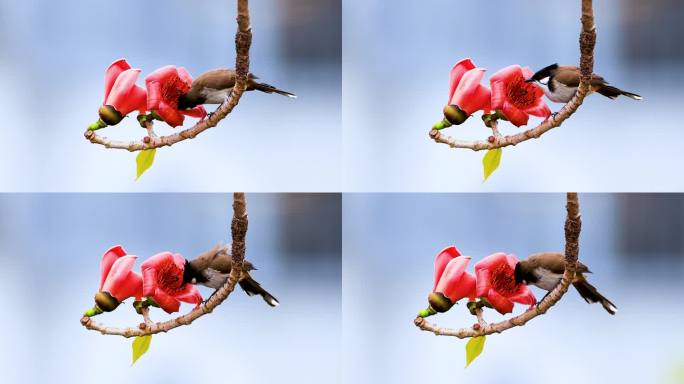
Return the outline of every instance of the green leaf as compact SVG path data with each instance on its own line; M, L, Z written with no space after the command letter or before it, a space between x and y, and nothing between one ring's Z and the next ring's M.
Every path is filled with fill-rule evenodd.
M471 362L481 354L483 350L486 336L477 336L470 339L466 345L466 369L471 363Z
M149 348L151 341L152 335L147 335L143 336L137 336L134 340L132 344L132 365L144 354L146 353Z
M148 150L143 150L137 155L136 159L137 173L136 180L148 169L152 166L156 153L156 149L146 149Z
M488 150L484 157L482 161L484 170L484 181L486 181L491 174L498 168L501 160L502 152L502 148L495 148L497 149Z

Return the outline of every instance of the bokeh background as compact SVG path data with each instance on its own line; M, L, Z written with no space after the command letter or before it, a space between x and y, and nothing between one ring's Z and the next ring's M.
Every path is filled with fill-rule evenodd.
M102 103L104 70L117 58L126 57L133 67L143 69L138 85L144 85L144 77L159 67L170 64L186 67L193 77L216 67L233 67L235 59L236 1L208 0L199 3L183 0L98 2L33 0L25 1L0 0L0 106L3 160L0 170L4 191L185 191L202 192L244 190L260 192L339 191L341 158L341 0L259 0L250 3L253 38L250 69L264 81L297 94L297 100L255 92L247 93L234 112L217 127L203 133L194 140L159 150L153 168L135 183L135 154L94 146L83 138L84 128L97 119L97 110ZM99 132L110 138L137 139L145 135L133 118ZM162 123L156 125L157 134L176 132ZM186 119L186 128L197 119Z
M684 309L680 304L684 283L684 195L641 195L579 194L583 224L580 240L580 259L594 271L587 278L620 309L616 316L610 316L599 304L587 305L573 288L545 315L533 320L525 326L487 337L483 353L465 370L465 340L437 336L418 330L413 323L416 313L427 306L427 295L432 288L434 256L447 245L456 245L462 253L473 257L469 270L475 262L497 251L512 253L521 258L538 251L562 251L564 246L565 194L492 194L488 195L392 194L345 194L343 199L344 243L343 270L343 343L346 383L420 383L596 383L615 382L684 383L684 330L680 327ZM444 327L471 326L475 321L462 303L445 313L428 319ZM484 317L491 322L503 318L488 311ZM532 288L539 300L546 292ZM516 305L515 314L526 309Z
M645 96L642 102L621 98L612 101L600 95L592 95L571 119L542 137L504 150L500 168L486 183L482 183L482 152L451 149L428 138L429 128L442 118L441 111L448 97L448 73L454 62L470 56L477 65L488 69L484 82L497 70L512 64L528 66L536 70L554 62L571 64L579 61L580 1L518 1L496 0L481 2L438 0L427 2L395 1L390 8L383 0L346 0L343 11L343 71L344 167L346 191L521 191L530 192L579 190L600 192L629 191L641 192L682 191L684 179L673 164L684 163L684 153L669 145L682 133L676 112L684 103L684 76L681 70L684 60L684 40L678 37L683 33L684 2L677 0L607 0L594 2L598 38L595 54L595 71L617 86ZM448 128L445 133L459 138L486 139L490 133L477 115L461 126ZM504 135L520 131L509 124L501 124ZM562 105L550 103L553 111Z
M99 264L102 253L112 245L123 244L128 253L138 255L136 270L144 259L166 249L192 258L220 241L229 242L232 195L228 194L5 194L0 196L0 279L3 283L0 349L0 370L3 383L46 383L56 381L74 383L247 383L308 383L335 382L340 375L341 311L341 195L246 195L250 223L247 238L247 258L259 268L252 275L282 302L278 308L268 307L260 298L247 296L239 288L212 313L168 333L153 336L149 351L131 367L131 339L101 335L82 327L78 321L84 310L91 307L99 282ZM96 321L118 326L137 325L140 321L127 300L117 311L96 317ZM172 318L156 308L151 313L153 320ZM200 287L205 299L213 290ZM188 312L193 307L184 303L180 312Z

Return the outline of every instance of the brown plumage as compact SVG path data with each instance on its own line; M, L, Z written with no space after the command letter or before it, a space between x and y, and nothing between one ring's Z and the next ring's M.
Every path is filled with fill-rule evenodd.
M202 74L193 80L191 88L185 95L181 95L178 101L178 109L190 109L201 104L220 104L227 98L235 84L236 80L236 72L231 69L213 69ZM267 93L276 93L285 96L296 98L296 95L279 89L271 85L257 82L258 77L249 73L246 91L256 90Z
M187 261L185 266L184 279L186 283L198 284L206 286L211 288L218 289L225 283L232 269L233 262L230 253L226 247L220 244L209 250L203 253L191 261ZM238 283L243 290L250 296L255 295L260 295L268 305L275 307L279 304L278 300L261 286L257 281L252 278L249 272L256 269L251 262L245 260L243 263L242 273Z
M565 271L565 260L563 254L555 252L542 252L530 256L526 259L517 263L515 270L515 278L517 282L527 284L532 284L540 288L550 291L559 283ZM617 312L617 307L586 280L584 273L591 273L587 266L578 261L575 276L572 283L582 297L588 303L594 303L599 302L609 314L614 314Z
M580 81L581 73L579 68L575 66L560 66L557 64L553 64L536 72L527 82L536 82L541 85L546 95L551 101L558 102L568 102L574 95L579 85ZM592 91L603 95L609 98L614 99L621 95L637 100L642 100L641 96L631 92L624 91L611 85L600 75L593 74L590 83ZM546 83L541 82L544 78L548 78Z

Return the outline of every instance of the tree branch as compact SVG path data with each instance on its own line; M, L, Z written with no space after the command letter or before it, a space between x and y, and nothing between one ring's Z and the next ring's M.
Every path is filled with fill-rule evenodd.
M231 227L232 237L232 257L234 262L228 280L205 302L198 306L190 312L168 321L155 323L151 322L145 307L143 313L144 322L137 327L121 328L109 327L94 321L91 317L85 316L81 317L81 324L90 330L94 330L106 335L116 335L128 338L132 337L149 335L169 331L182 325L188 325L200 317L211 312L226 299L234 289L242 274L242 262L245 252L245 240L247 229L247 218L245 197L244 193L235 193L233 205L233 219ZM225 252L224 247L214 247L219 252Z
M236 55L236 82L228 100L219 106L210 117L199 122L194 126L170 135L158 137L154 136L148 136L142 140L134 141L127 141L111 140L104 136L98 135L95 131L87 129L84 134L85 138L92 143L101 145L107 148L124 149L130 152L169 146L185 140L194 138L204 131L215 126L223 119L228 116L237 105L246 88L249 70L249 52L252 38L248 0L237 0L237 19L238 29L235 37Z
M474 141L460 140L444 134L439 130L432 129L428 134L435 142L445 144L453 148L466 148L475 151L488 150L510 146L514 146L528 140L539 137L551 129L558 127L576 111L583 102L584 98L589 94L594 61L594 50L596 39L596 30L594 22L592 0L582 0L582 14L581 19L582 29L579 40L580 50L580 62L581 80L577 91L572 99L562 107L555 117L547 119L538 126L513 135L495 136L492 141L491 136L488 141Z
M581 221L579 209L579 203L577 193L567 193L567 202L566 206L567 214L565 225L565 271L560 283L540 302L532 309L512 318L493 324L487 324L480 313L476 313L478 321L477 325L470 328L452 329L440 327L430 323L421 317L416 317L414 324L422 330L434 333L436 335L452 336L460 339L500 333L513 327L522 326L534 318L545 313L560 300L567 291L574 278L579 250L578 240L581 229Z

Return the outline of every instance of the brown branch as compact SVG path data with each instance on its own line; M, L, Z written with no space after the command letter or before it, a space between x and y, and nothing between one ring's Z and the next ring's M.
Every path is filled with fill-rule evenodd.
M244 193L234 193L232 235L233 250L232 259L239 262L233 264L228 280L205 302L201 304L190 312L168 321L155 323L151 322L148 313L143 309L144 322L137 327L121 328L109 327L94 321L91 317L85 316L81 317L81 324L90 330L94 330L106 335L117 335L125 337L132 337L156 334L162 332L167 332L182 325L188 325L200 317L211 312L219 305L226 300L235 287L242 274L242 260L244 260L245 246L245 240L247 229L247 220L246 205ZM224 247L215 247L216 252L225 252Z
M142 140L132 141L111 140L104 136L98 135L95 131L87 129L83 135L92 143L102 145L107 148L124 149L130 152L169 146L185 140L194 138L204 131L215 126L223 119L228 116L237 105L246 88L250 60L249 53L252 38L248 0L237 0L237 19L238 29L235 37L236 55L236 82L228 100L219 106L215 112L210 117L199 122L194 126L170 135L158 137L154 136L148 136Z
M576 111L583 102L584 98L589 94L594 61L594 50L596 39L596 29L594 23L592 0L582 0L582 14L581 18L582 28L579 39L581 80L577 91L572 99L562 107L555 117L547 119L538 126L513 135L500 136L486 141L474 141L460 140L444 134L439 130L432 129L428 134L435 142L445 144L453 148L466 148L475 151L495 149L515 145L534 138L538 138L543 134L552 129L558 127Z
M432 332L436 335L452 336L460 339L500 333L513 327L522 326L534 318L545 313L560 300L567 291L575 275L576 266L579 250L578 240L581 229L581 223L577 193L567 193L567 215L565 223L565 271L560 283L539 303L533 308L519 315L494 324L487 324L482 317L481 313L476 313L478 321L478 326L470 328L452 329L440 327L430 323L420 316L414 320L415 325L424 331Z

